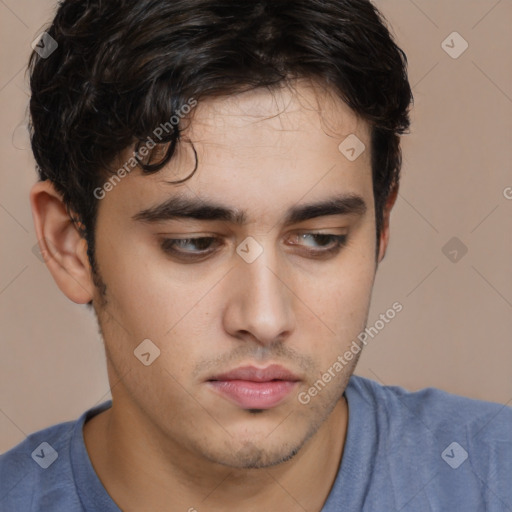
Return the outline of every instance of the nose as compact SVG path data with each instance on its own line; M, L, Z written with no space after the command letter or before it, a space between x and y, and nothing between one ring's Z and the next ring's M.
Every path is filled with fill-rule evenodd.
M251 340L261 345L269 345L276 342L283 342L288 338L295 328L295 317L293 311L294 294L286 284L286 275L269 250L265 250L256 260L249 264L241 259L230 274L230 280L228 284L229 298L223 319L225 330L232 336L242 340Z

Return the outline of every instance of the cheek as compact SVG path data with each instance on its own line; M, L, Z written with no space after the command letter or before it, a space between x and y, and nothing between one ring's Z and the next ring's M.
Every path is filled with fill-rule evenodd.
M128 232L114 242L114 237L105 236L103 245L98 244L98 260L101 274L107 288L107 309L130 334L134 338L150 338L162 339L199 299L191 291L190 282L181 278L180 270L169 263L156 245L146 240L138 240Z
M362 263L345 269L341 268L337 274L332 276L326 286L324 291L319 295L318 300L320 302L334 329L341 334L340 329L361 327L361 321L365 318L369 305L374 279L374 273L375 269L374 265L366 265Z
M215 327L215 309L222 298L217 296L218 290L214 287L224 272L195 272L192 279L190 267L183 269L171 264L157 249L144 247L133 242L131 251L127 242L126 245L106 246L111 250L102 252L101 273L107 288L107 309L101 314L103 331L111 354L118 364L118 371L122 372L134 367L139 370L140 363L135 358L133 352L143 340L150 339L161 352L154 365L168 369L175 377L186 379L192 365L201 355L201 341L212 337Z
M373 246L369 242L367 250L360 250L353 245L336 262L328 266L323 272L310 276L308 280L298 278L297 283L303 283L297 288L299 297L303 297L310 310L307 315L307 319L298 318L299 324L304 331L316 334L306 337L312 345L321 369L336 359L337 355L342 354L364 328L369 309L376 268L375 260L371 251ZM311 351L311 346L306 349Z

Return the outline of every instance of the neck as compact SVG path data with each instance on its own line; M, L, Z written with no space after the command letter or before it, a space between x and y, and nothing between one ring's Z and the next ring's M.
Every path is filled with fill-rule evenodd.
M152 510L164 512L177 510L218 512L232 509L241 512L256 510L320 511L329 493L338 471L343 451L348 421L348 406L343 396L321 427L302 447L292 459L272 467L257 469L242 469L227 467L200 457L156 432L149 429L143 418L123 404L114 400L112 408L91 419L84 427L85 444L94 468L108 493L123 511Z

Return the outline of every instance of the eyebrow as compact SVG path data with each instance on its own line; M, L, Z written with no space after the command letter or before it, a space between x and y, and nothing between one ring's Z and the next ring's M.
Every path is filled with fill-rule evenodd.
M229 208L223 205L213 202L199 199L180 196L174 196L155 206L143 210L132 216L133 220L144 222L153 223L170 220L181 219L194 219L206 221L222 221L242 226L247 223L248 217L245 211L235 208ZM284 224L286 226L302 222L319 217L338 215L344 215L363 216L367 210L367 205L361 196L354 194L342 194L317 202L292 206L286 212Z

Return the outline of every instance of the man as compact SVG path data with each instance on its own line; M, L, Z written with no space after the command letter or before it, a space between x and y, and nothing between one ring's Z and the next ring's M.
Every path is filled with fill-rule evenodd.
M55 47L50 55L33 54L31 61L32 145L41 179L32 189L31 201L38 238L48 267L60 289L72 301L93 306L105 344L113 400L85 413L78 421L57 425L32 435L1 458L0 507L2 511L349 511L512 511L512 410L490 403L467 399L433 389L412 393L352 375L362 348L375 273L388 245L390 212L397 196L401 161L399 139L409 126L408 110L412 99L403 52L394 43L377 9L368 0L256 0L251 2L212 0L63 0L42 45ZM397 315L403 306L396 302L385 315Z

